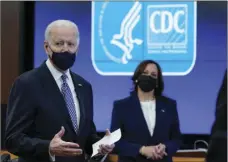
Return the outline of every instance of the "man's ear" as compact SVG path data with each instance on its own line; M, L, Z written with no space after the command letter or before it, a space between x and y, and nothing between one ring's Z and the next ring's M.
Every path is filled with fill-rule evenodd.
M49 55L48 43L45 39L44 44L44 49L47 55L48 53Z
M78 54L79 48L79 47L78 45L76 52L75 51L77 57Z

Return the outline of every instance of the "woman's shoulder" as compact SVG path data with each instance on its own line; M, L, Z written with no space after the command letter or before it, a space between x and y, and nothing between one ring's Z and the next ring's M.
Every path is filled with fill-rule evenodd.
M123 104L127 103L130 99L130 96L125 97L120 99L115 100L114 103L115 104L120 105L118 104Z
M122 105L125 104L123 105L128 104L132 104L130 103L134 102L138 100L138 96L136 91L131 91L129 95L122 98L114 101L114 104L118 104Z
M160 100L163 102L171 104L176 104L176 100L172 98L168 97L164 95L163 95L159 97L159 101Z

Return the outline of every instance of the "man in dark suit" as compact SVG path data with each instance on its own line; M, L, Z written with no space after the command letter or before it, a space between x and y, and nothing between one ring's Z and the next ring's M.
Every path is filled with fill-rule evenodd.
M34 69L23 74L16 79L10 93L7 114L5 143L7 150L12 153L19 156L19 162L48 162L52 161L61 162L85 162L85 156L92 153L92 144L99 140L93 120L93 100L91 84L78 75L69 70L74 63L78 48L79 42L79 34L77 26L73 22L66 20L57 20L48 25L45 32L44 48L48 57L47 61L38 68ZM102 155L112 151L114 145L102 145L99 150ZM109 130L105 133L109 135Z
M212 127L211 135L210 140L207 157L207 162L227 162L227 71L225 71L225 75L224 76L222 85L219 91L218 97L217 97L215 121Z

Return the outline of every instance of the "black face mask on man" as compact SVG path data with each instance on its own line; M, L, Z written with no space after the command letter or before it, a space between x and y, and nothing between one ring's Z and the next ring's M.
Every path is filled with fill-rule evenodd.
M145 92L149 92L155 89L157 84L157 79L152 77L148 75L140 75L138 79L137 84L140 88L141 90Z
M68 69L73 66L74 63L76 58L76 53L62 52L54 52L52 49L52 57L49 56L49 57L55 65L58 68L64 71Z

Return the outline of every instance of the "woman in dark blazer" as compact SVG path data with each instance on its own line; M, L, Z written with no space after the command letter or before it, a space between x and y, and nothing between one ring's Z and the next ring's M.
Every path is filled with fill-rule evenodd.
M115 151L119 156L119 162L172 162L172 156L175 154L179 147L181 142L181 134L179 126L179 121L176 101L162 95L164 87L161 68L157 63L151 60L145 60L139 64L132 78L134 85L134 89L130 96L120 100L114 101L114 106L112 114L111 130L113 131L120 128L122 133L122 137L116 144Z

